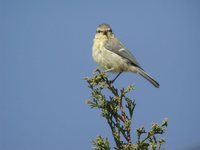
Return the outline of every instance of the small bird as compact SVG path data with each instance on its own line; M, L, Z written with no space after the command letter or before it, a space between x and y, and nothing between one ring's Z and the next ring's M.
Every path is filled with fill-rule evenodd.
M122 72L131 72L139 74L149 81L152 84L157 88L159 87L159 83L155 80L149 75L145 72L134 56L129 50L125 48L121 42L117 39L111 29L110 25L106 24L101 24L97 27L95 37L93 41L92 56L96 63L102 67L107 72L109 71L114 73L118 73L118 74L113 81L113 83Z

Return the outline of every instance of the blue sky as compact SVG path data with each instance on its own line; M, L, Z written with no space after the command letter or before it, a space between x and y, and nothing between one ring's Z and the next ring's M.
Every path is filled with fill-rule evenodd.
M89 108L84 101L90 97L90 92L83 78L92 75L92 71L97 67L91 56L92 41L97 26L102 23L107 23L111 25L115 34L121 41L136 57L145 70L159 81L160 88L156 89L141 77L130 73L123 73L116 82L116 87L123 87L133 83L137 88L130 96L135 99L137 104L134 118L133 131L142 125L148 128L153 121L160 123L165 117L169 117L169 126L165 136L167 149L182 150L198 145L200 141L199 129L200 125L200 97L199 93L200 61L200 2L196 0L162 1L155 0L151 1L94 1L90 0L78 1L51 0L33 1L17 0L1 1L0 50L0 65L1 69L0 78L0 150L64 150L91 149L90 141L98 135L109 138L113 142L110 130L105 121L100 116L100 112Z

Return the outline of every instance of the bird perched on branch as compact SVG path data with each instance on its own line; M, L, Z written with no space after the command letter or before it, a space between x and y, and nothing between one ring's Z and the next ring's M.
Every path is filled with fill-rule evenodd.
M111 72L118 73L118 75L114 78L113 82L116 80L119 75L123 72L131 72L139 74L149 81L153 85L158 88L159 87L159 83L146 73L133 55L129 50L125 48L121 42L117 39L113 33L111 28L110 25L106 24L101 24L97 27L95 37L93 43L92 55L97 64L99 64L105 71L106 72L110 71Z

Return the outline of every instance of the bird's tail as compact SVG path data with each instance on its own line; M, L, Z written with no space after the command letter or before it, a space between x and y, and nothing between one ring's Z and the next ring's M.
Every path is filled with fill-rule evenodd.
M139 68L138 69L138 73L146 79L157 88L159 88L160 84L159 86L159 83L155 80L143 70Z

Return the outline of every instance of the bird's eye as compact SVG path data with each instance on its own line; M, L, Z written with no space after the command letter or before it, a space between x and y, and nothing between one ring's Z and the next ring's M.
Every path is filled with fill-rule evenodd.
M101 30L97 30L96 33L101 33L102 31Z
M112 33L112 29L107 29L109 30L107 31Z

